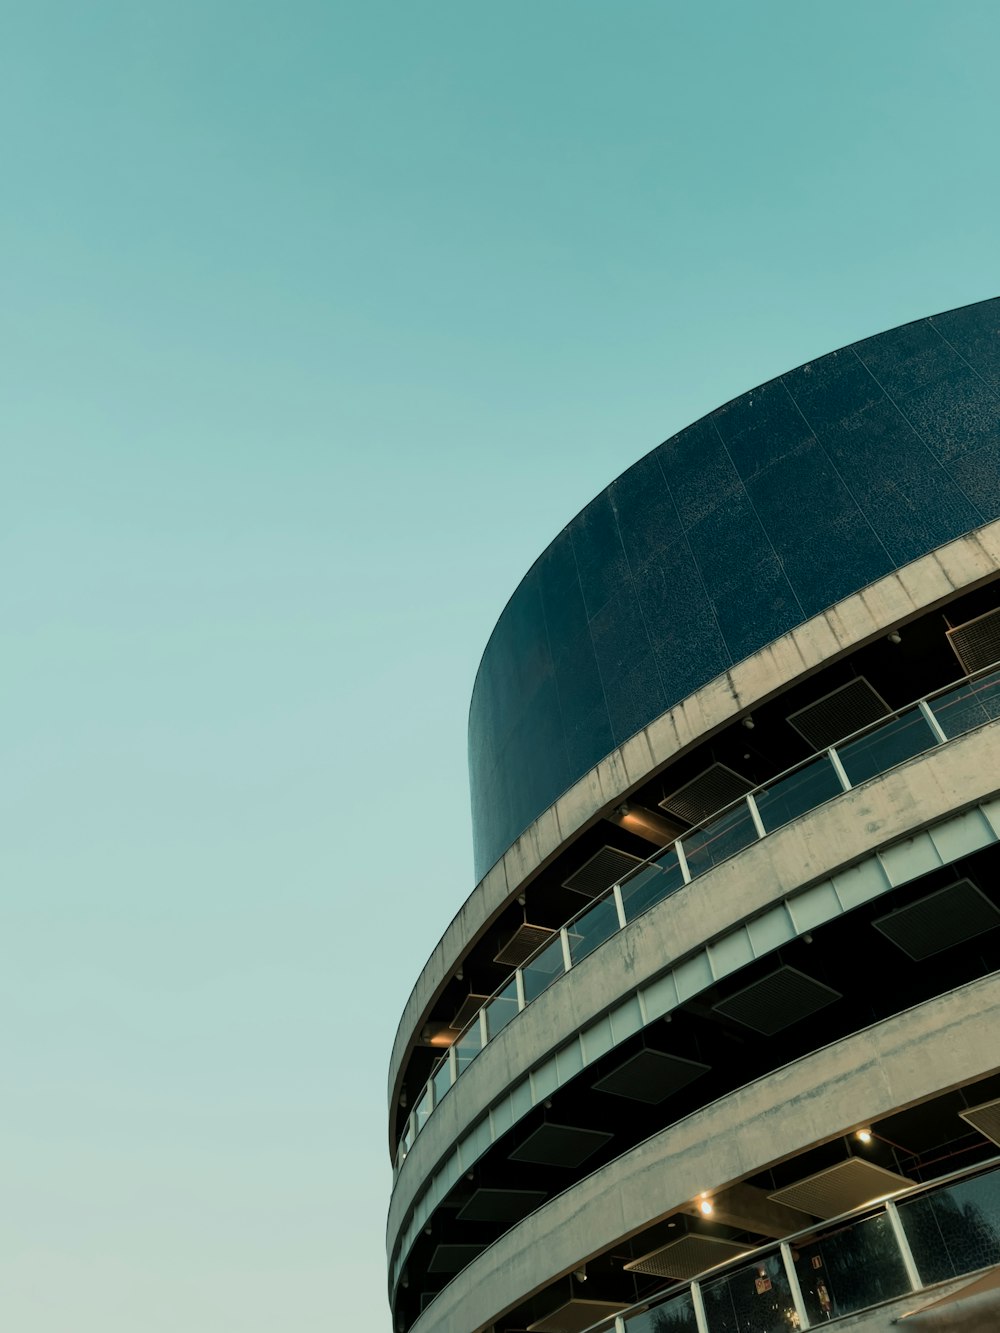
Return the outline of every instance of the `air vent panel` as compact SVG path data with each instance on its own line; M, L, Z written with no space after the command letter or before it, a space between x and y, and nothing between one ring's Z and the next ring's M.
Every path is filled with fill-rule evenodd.
M625 1270L656 1277L689 1280L710 1269L748 1252L751 1247L716 1237L694 1233L689 1233L623 1266Z
M840 993L792 967L785 965L763 978L714 1005L715 1011L762 1034L770 1036L807 1017L842 997Z
M820 1218L835 1217L908 1188L915 1182L910 1179L860 1158L852 1157L768 1195L771 1200Z
M575 1297L543 1318L528 1326L528 1333L582 1333L604 1319L610 1319L628 1306L622 1303L597 1300L587 1300Z
M605 892L642 862L642 858L613 847L605 845L563 882L563 886L588 898L593 898Z
M556 932L551 928L523 922L494 957L494 962L511 967L519 967Z
M967 941L1000 925L1000 910L967 878L956 882L873 921L873 926L914 961L922 961L946 949Z
M751 790L754 784L724 764L714 763L702 773L659 802L660 807L670 815L689 824L697 824L724 807L730 805Z
M465 998L449 1025L450 1030L462 1031L472 1020L489 996L470 993Z
M552 1123L544 1122L508 1155L511 1160L570 1168L578 1167L613 1137L611 1133Z
M512 1222L522 1218L541 1205L547 1197L545 1191L517 1189L477 1188L457 1214L458 1220L465 1222Z
M593 1085L594 1090L652 1105L659 1104L711 1068L707 1065L651 1049L642 1049Z
M432 1273L453 1274L457 1273L474 1260L485 1247L481 1245L471 1244L439 1244L435 1249L428 1264L427 1271Z
M997 1099L960 1112L961 1117L985 1137L1000 1147L1000 1099Z
M887 704L864 677L858 677L787 717L787 721L816 751L825 750L837 742L888 715L890 710Z
M947 631L948 640L965 672L969 674L1000 661L1000 609L995 609Z

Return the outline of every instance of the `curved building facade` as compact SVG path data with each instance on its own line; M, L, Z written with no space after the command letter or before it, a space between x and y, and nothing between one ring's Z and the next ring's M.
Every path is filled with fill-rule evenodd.
M591 1328L631 1333L764 1333L844 1320L852 1327L888 1328L894 1319L1000 1321L1000 1116L1000 392L1000 299L908 324L818 359L731 402L646 455L585 508L538 559L505 607L481 662L470 709L469 746L477 883L421 972L400 1022L390 1066L390 1142L395 1174L388 1224L389 1298L399 1333L578 1333Z

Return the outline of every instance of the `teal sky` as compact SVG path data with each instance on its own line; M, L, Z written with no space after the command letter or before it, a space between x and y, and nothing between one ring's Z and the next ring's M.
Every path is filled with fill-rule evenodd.
M586 501L640 454L732 395L847 341L1000 291L997 53L1000 9L992 0L691 3L662 0L427 0L423 3L228 0L39 0L0 6L0 526L3 1095L0 1101L0 1280L4 1326L28 1333L319 1333L340 1328L388 1333L382 1235L389 1188L384 1078L396 1020L420 966L472 885L464 745L467 706L478 658L508 594L539 551Z

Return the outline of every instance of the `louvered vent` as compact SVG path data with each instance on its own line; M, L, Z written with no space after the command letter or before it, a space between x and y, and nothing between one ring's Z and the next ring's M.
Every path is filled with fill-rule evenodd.
M543 1122L519 1146L509 1153L509 1159L541 1165L576 1168L613 1138L612 1133L586 1128Z
M841 997L840 993L792 967L785 965L769 975L737 992L714 1006L716 1011L762 1034L770 1036L811 1015Z
M573 1298L543 1318L528 1326L528 1333L582 1333L604 1319L610 1319L619 1312L627 1308L625 1303Z
M673 816L691 824L696 824L738 799L752 789L754 784L722 763L715 763L702 773L659 802L660 807Z
M1000 1147L1000 1099L997 1099L960 1112L961 1117L974 1127L977 1131Z
M468 1025L485 1002L489 997L485 995L470 993L465 998L449 1025L450 1030L461 1031Z
M913 1180L859 1158L848 1158L832 1167L828 1168L769 1195L771 1200L821 1218L835 1217L908 1188L913 1184Z
M885 716L891 711L886 703L864 677L858 677L787 717L787 721L815 750L824 750L857 731Z
M553 929L546 927L523 922L495 956L494 961L505 966L519 967L555 933Z
M751 1247L715 1237L694 1233L690 1233L624 1265L626 1271L664 1278L689 1280L711 1268L728 1261L748 1251Z
M914 961L921 961L957 944L964 942L1000 925L1000 912L982 892L966 878L922 898L873 921L875 927Z
M480 1244L438 1244L434 1251L427 1266L427 1272L452 1274L457 1273L474 1260L485 1247Z
M995 609L947 631L947 636L953 650L966 673L970 674L1000 661L1000 609Z
M510 1222L519 1220L542 1204L548 1195L542 1190L488 1188L484 1187L477 1189L458 1212L457 1219L463 1222Z
M570 889L588 898L596 897L609 889L636 866L642 864L641 858L606 845L563 882L563 887Z
M594 1090L653 1105L657 1105L709 1070L710 1066L652 1049L644 1049L631 1056L594 1084Z

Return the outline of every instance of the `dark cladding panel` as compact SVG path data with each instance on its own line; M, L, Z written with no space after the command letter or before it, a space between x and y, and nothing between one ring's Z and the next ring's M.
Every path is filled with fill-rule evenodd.
M1000 514L1000 299L908 324L819 358L734 400L651 451L587 506L538 560L506 607L484 653L470 708L469 749L477 878L481 878L519 835L564 791L624 740L710 680L830 604Z
M821 445L812 437L748 483L748 493L805 616L811 616L892 570L894 563ZM791 515L806 512L811 516L809 524L792 521ZM817 559L817 552L826 552L827 559ZM817 505L816 496L824 496L824 504Z
M977 507L915 433L909 421L881 392L876 401L839 419L828 419L816 425L819 439L874 530L879 534L895 568L983 522Z
M1000 302L987 301L934 316L928 321L955 350L995 389L1000 391Z

